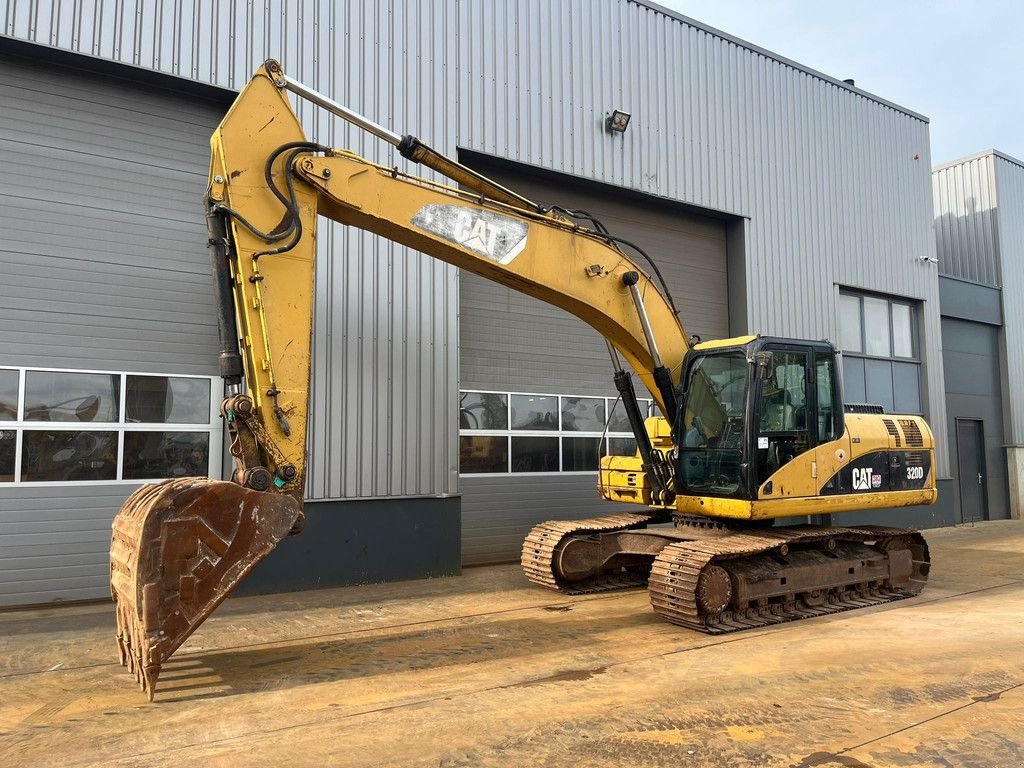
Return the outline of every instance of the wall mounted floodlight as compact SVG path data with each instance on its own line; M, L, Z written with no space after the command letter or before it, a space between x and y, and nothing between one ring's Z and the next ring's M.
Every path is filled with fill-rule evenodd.
M606 118L606 127L609 132L614 133L624 133L628 126L631 114L620 110L615 110Z

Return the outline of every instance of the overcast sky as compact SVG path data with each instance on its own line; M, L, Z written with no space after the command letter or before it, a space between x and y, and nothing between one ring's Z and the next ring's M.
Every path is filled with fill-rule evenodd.
M803 0L653 0L661 5L839 79L854 78L858 87L929 117L933 165L993 148L1024 160L1024 2L1005 0L902 0L846 2Z

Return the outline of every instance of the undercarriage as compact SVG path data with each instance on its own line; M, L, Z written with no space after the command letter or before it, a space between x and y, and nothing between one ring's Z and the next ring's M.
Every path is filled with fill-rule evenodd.
M676 516L674 527L654 524L673 522L667 512L649 509L649 514L620 513L588 520L542 523L534 528L524 542L522 561L525 574L536 584L568 594L580 594L647 585L654 611L670 622L705 633L718 634L870 606L918 595L926 584L930 563L927 543L918 531L874 526L852 528L803 525L772 528L762 522L722 524L709 519Z

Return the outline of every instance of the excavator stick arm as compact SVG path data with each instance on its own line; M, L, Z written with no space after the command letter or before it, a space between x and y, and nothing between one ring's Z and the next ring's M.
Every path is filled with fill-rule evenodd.
M536 205L409 137L398 137L287 78L276 62L269 61L254 74L212 137L207 207L213 274L221 339L221 371L229 388L222 409L236 466L231 482L189 477L143 487L128 499L114 520L110 559L111 589L117 608L119 653L151 697L162 665L216 607L288 533L301 531L305 479L317 216L379 235L557 306L587 322L628 361L668 416L665 377L677 386L688 339L671 303L655 281L608 236ZM288 90L328 108L390 142L408 159L422 163L461 187L420 178L308 141L293 109Z

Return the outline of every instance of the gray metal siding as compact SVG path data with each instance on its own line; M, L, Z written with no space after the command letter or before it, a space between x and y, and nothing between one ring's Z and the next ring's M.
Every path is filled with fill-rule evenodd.
M807 338L838 338L837 285L921 300L926 415L937 424L945 414L939 331L937 271L918 257L934 257L928 123L710 32L642 6L617 0L588 3L459 3L459 146L748 217L744 271L748 329L733 329ZM605 115L616 107L634 115L624 136L609 136L602 128ZM940 437L936 455L940 476L948 473L947 442ZM511 52L528 49L531 56L510 57Z
M119 369L216 374L217 341L204 226L200 206L209 160L202 147L220 118L220 110L212 105L71 70L44 70L17 59L3 59L8 76L0 86L0 166L4 167L0 229L5 234L0 247L0 322L6 330L0 339L0 358L5 364Z
M1024 445L1024 341L1024 163L994 152L994 175L997 194L997 241L1002 274L1004 324L1002 341L1005 358L1006 399L1010 406L1008 414L1008 443L1017 446Z
M947 428L953 452L954 475L959 476L955 454L957 417L983 420L987 477L986 484L990 519L1001 519L1009 517L1009 507L1000 377L999 330L997 326L944 317L942 321L942 330L947 412ZM963 521L958 483L953 483L956 500L957 520Z
M921 299L928 417L937 424L944 414L936 270L917 259L934 255L928 126L922 118L693 22L626 0L503 1L441 0L384 4L270 0L258 7L220 3L39 3L28 0L0 0L6 34L237 89L264 55L280 56L290 73L387 125L420 135L443 151L466 148L748 217L744 271L749 327L760 332L814 338L837 338L836 284ZM634 119L624 137L604 133L603 118L614 107L631 111ZM341 422L316 411L317 445L356 442L332 432ZM454 470L453 434L430 444L435 468ZM370 433L359 432L363 454L347 452L343 461L376 460L387 453ZM348 401L363 407L369 386L359 384ZM948 473L946 441L939 440L938 472ZM315 493L332 496L320 464ZM448 401L429 404L455 414L454 381ZM362 138L353 147L365 153L373 144ZM363 488L374 469L358 470L362 484ZM376 149L373 154L394 163L394 156Z
M946 276L940 276L940 296L942 317L951 317L999 326L1003 324L1001 289Z
M4 488L0 493L0 606L64 601L100 599L109 596L109 549L112 517L135 486L91 484L73 488L65 486Z
M1003 327L1000 340L1003 367L1002 382L1006 405L1004 416L1007 443L1016 446L1024 444L1024 410L1017 405L1024 400L1024 348L1019 341L1024 335L1024 163L992 150L936 168L933 175L936 192L935 212L940 268L946 274L1001 287Z
M937 247L940 274L997 287L1001 285L996 236L996 196L993 157L990 153L936 168L932 176Z

